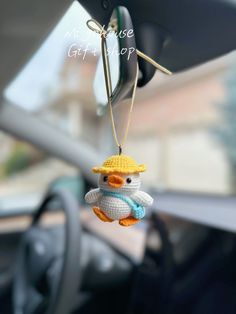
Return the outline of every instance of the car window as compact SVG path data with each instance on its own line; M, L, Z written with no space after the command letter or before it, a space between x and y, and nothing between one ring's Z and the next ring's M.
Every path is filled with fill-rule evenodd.
M58 24L42 45L6 88L4 94L7 101L46 121L53 126L62 130L70 136L79 137L82 129L80 122L81 103L83 99L79 95L92 97L92 91L88 90L83 94L84 86L89 83L81 78L85 75L88 78L88 73L92 72L95 65L95 59L90 62L82 69L78 63L76 57L69 57L72 53L81 48L85 44L83 40L79 41L81 33L87 36L85 22L89 17L85 10L75 1ZM0 158L0 215L13 211L31 209L36 206L49 185L59 178L55 186L62 185L73 185L72 190L83 185L73 180L79 176L79 169L74 166L53 157L33 146L0 132L1 149ZM96 49L96 37L91 41ZM9 58L14 57L13 51Z
M234 83L236 75L236 65L233 54L176 75L170 78L157 73L150 84L138 91L134 108L128 141L124 151L148 166L148 170L144 175L144 184L157 190L171 190L224 195L235 194L236 178L236 159L235 146L236 130L233 118L236 111L234 103ZM97 115L97 108L93 90L93 81L99 54L99 36L87 28L86 23L90 15L75 1L43 44L5 90L5 96L8 101L39 117L77 140L84 140L105 156L112 152L112 141L111 130L107 117ZM60 176L78 174L78 169L52 157L34 147L1 133L0 137L1 143L0 165L1 169L0 197L42 192L52 180ZM126 112L129 106L127 101L116 107L115 118L120 131L125 122Z
M150 85L146 87L139 93L133 116L132 130L128 145L130 153L134 154L149 165L149 170L144 177L151 186L172 190L178 190L192 192L224 195L235 194L236 178L236 140L235 115L236 111L234 86L236 81L236 71L235 54L227 56L170 78L161 76L157 74Z

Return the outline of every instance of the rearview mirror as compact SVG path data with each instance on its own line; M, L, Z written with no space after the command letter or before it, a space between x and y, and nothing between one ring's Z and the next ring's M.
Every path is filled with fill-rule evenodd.
M137 59L135 39L132 22L128 10L123 7L117 7L113 13L111 20L111 25L114 20L114 29L108 33L106 39L108 60L111 74L112 88L112 104L115 104L129 95L133 87L136 75L137 67ZM99 60L94 81L94 92L98 107L98 113L102 113L107 104L107 98L104 75L102 55Z

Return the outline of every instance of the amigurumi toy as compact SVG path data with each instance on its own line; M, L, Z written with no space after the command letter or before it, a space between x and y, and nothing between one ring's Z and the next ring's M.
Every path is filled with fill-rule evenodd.
M98 182L98 188L91 190L85 195L85 199L88 204L95 204L93 210L99 219L105 222L111 222L118 219L120 225L125 226L133 225L140 221L145 215L145 207L153 205L153 198L146 193L139 190L141 184L140 173L145 171L146 169L145 165L138 165L131 157L124 155L115 155L108 158L101 167L93 167L93 172L100 174Z

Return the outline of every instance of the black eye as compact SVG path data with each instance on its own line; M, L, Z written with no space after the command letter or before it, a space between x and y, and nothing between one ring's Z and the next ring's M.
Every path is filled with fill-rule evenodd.
M131 178L127 178L126 181L129 185L132 181Z
M108 176L104 176L103 179L104 182L107 182L108 178Z

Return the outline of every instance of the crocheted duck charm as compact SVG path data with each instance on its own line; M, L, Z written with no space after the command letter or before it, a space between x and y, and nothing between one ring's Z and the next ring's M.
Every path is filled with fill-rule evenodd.
M120 225L125 226L133 225L140 221L145 215L145 207L153 205L153 198L146 193L139 190L141 183L140 172L144 172L146 168L144 164L138 165L131 157L124 155L115 155L108 158L101 167L95 167L91 170L96 173L99 173L98 188L89 191L85 196L85 201L89 204L95 204L93 210L99 219L105 222L111 222L118 219Z

